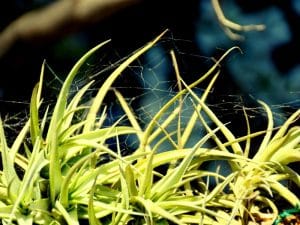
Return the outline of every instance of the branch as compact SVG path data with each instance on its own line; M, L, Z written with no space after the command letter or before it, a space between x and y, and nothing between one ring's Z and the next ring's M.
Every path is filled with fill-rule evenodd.
M211 0L212 4L218 20L224 30L225 33L233 40L243 40L243 36L240 35L235 32L239 32L241 31L245 32L254 30L257 31L261 31L265 29L265 25L261 24L255 25L252 24L248 25L242 25L235 23L231 21L225 17L220 5L219 0Z
M43 8L26 13L18 18L6 27L0 34L0 57L4 55L17 41L36 41L55 38L80 29L81 28L86 25L97 22L111 15L121 9L140 2L142 0L59 0Z

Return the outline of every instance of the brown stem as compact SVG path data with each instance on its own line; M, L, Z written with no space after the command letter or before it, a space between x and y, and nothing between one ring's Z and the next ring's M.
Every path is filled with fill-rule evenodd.
M42 42L45 40L53 39L78 30L86 25L97 22L111 15L121 9L140 2L142 0L59 0L40 9L34 10L24 14L15 20L4 29L0 34L0 57L4 55L17 41L38 41Z

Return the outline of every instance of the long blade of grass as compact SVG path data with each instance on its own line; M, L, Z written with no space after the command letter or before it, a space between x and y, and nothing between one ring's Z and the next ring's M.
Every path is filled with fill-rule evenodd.
M181 211L186 212L195 211L203 213L207 215L212 215L210 216L218 218L216 217L224 218L215 211L204 207L202 206L198 206L196 202L187 201L183 200L178 200L180 201L166 201L158 202L157 204L164 209L167 210L171 209L173 214L177 214L176 209L176 207L179 212Z
M210 133L211 135L212 140L214 140L214 141L217 145L220 150L225 152L229 151L225 148L227 147L222 142L213 131L209 126L207 121L205 120L201 114L197 109L197 107L194 102L192 98L191 101L192 101L194 108L195 112L198 117L199 121L201 122L205 129L206 129L207 133Z
M79 224L77 213L77 209L75 208L71 210L73 211L67 211L67 209L62 205L61 204L59 201L56 201L55 206L56 208L61 214L64 218L68 225L79 225Z
M86 155L80 159L71 167L63 180L61 185L60 198L59 200L62 206L67 207L68 207L69 201L69 193L72 191L69 186L71 184L71 180L74 175L78 169L80 169L84 163L89 161L92 157L94 157L97 152L96 151L87 155Z
M289 167L285 165L281 166L280 164L281 170L284 174L287 174L289 179L293 182L299 187L300 187L300 177L299 173L298 173ZM280 179L275 179L278 180Z
M30 128L30 120L28 120L22 128L11 147L10 152L11 157L14 158L16 157L17 153L20 149L20 147L23 143L24 138L25 140L26 135L28 132ZM26 169L26 166L25 168L21 167L24 169Z
M137 196L138 194L138 189L136 183L136 179L135 174L131 165L132 164L129 164L125 166L125 175L126 183L127 183L130 196Z
M77 123L73 125L71 125L63 131L59 137L61 143L64 143L68 141L68 140L76 135L75 133L81 129L86 122L85 120L82 121Z
M192 160L195 155L195 153L201 146L207 142L211 136L211 134L207 134L202 138L186 156L182 161L179 166L174 169L171 173L172 174L168 174L154 185L151 191L152 191L152 196L158 198L160 198L167 190L171 188L177 183L181 180L184 174L187 170ZM213 131L215 132L220 129L218 128L217 128Z
M271 188L277 192L278 192L279 195L284 198L291 204L295 207L297 207L299 204L300 200L297 196L296 194L291 191L285 186L282 184L278 182L275 181L270 183Z
M122 95L118 90L114 89L113 89L117 98L120 103L122 107L122 108L127 116L133 128L134 128L138 131L139 135L138 136L140 141L142 138L142 130L137 120L136 119L135 115L131 108L129 106L126 101Z
M184 225L184 223L180 221L177 217L173 215L169 212L164 209L157 204L153 202L149 199L145 199L140 197L135 197L134 199L139 202L144 206L148 213L148 216L150 216L152 222L152 215L155 216L152 214L156 214L171 221L176 224L180 225Z
M266 149L270 141L274 126L273 116L271 111L268 105L265 103L261 101L258 101L264 108L267 114L268 122L268 123L265 136L264 137L257 152L253 158L253 160L264 161L265 161L268 154L269 153Z
M183 100L182 96L183 95L179 96L179 104L178 109L179 107L179 112L177 124L177 141L178 147L179 149L183 148L184 143L183 145L182 140L183 142L181 135L182 137L181 124L181 113L183 105ZM179 70L178 64L176 58L175 53L172 49L170 53L171 54L171 58L173 63L173 65L175 72L177 83L179 93L180 92L182 91L181 76Z
M177 139L181 141L180 142L179 144L178 142L179 148L183 148L186 143L188 140L194 127L197 120L197 114L201 109L201 105L197 106L191 117L187 123L182 135L181 136L180 122L179 120L178 123L178 132L177 130L178 135L179 135ZM183 88L182 89L181 81L182 79L179 72L178 65L175 55L174 51L171 51L172 60L175 71L175 72L177 79L178 86L179 92L181 92ZM215 76L214 75L204 92L201 98L204 102L205 101L215 82L220 72L218 71ZM183 107L182 106L182 96L180 96L179 103L180 104L179 108ZM180 121L180 116L179 114L178 118Z
M45 64L45 60L42 65L41 71L40 74L40 79L39 83L36 84L33 90L30 103L30 128L31 142L34 144L38 136L40 136L39 116L38 110L40 105L42 88L43 82L44 72Z
M33 150L32 154L29 161L28 168L25 172L23 179L20 185L17 198L14 202L14 205L11 213L14 214L18 207L21 202L21 201L26 205L27 205L31 202L33 195L32 197L32 192L33 186L35 182L34 179L39 175L41 170L48 162L44 157L44 152L40 151L39 152L41 143L39 138L37 137Z
M62 87L57 100L57 105L56 103L55 108L53 113L51 122L49 126L49 130L48 137L47 139L51 137L51 131L52 131L57 128L56 126L58 122L65 114L64 115L65 108L67 104L67 98L68 98L71 85L74 78L81 67L91 55L110 41L110 40L103 42L90 50L78 60L69 73Z
M154 155L153 150L148 157L145 163L145 170L143 174L140 178L139 180L140 182L140 186L138 190L138 196L143 197L141 196L145 196L147 198L149 197L152 185L153 185L153 157Z
M92 153L90 153L79 160L73 165L63 180L61 185L60 196L61 196L60 200L61 204L66 208L68 204L69 192L70 191L68 187L71 181L71 179L75 173L82 165L82 164L86 162L95 156L98 152L102 152L107 153L112 156L122 161L124 161L121 156L118 155L118 154L106 147L102 144L86 138L78 138L73 140L73 143L78 146L80 146L97 149ZM112 127L108 129L106 133L109 134L116 127ZM104 137L107 135L103 135Z
M240 160L244 161L247 160L244 156L238 155L233 153L225 152L218 150L203 148L199 148L195 153L195 157L200 161L204 162L208 161L221 160ZM186 148L188 149L174 150L172 150L156 154L154 154L153 163L153 168L155 168L159 166L167 164L174 160L180 160L189 155L193 149ZM146 166L145 159L143 159L138 162L136 166L140 171L144 171L144 170Z
M121 198L120 207L127 210L129 209L130 201L130 194L129 187L127 181L125 177L125 172L121 165L119 165L120 176L121 190ZM122 212L116 212L116 214L113 220L113 224L117 224L115 225L121 224L121 221L120 221L124 215ZM122 162L121 164L123 164Z
M93 140L96 142L102 141L111 137L116 136L116 134L122 135L129 134L136 134L137 132L137 130L129 126L115 126L118 124L114 124L113 126L106 128L99 129L92 131L87 132L76 135L67 139L67 142L71 142L76 140L78 139L82 139Z
M114 212L119 212L124 214L140 216L145 216L145 214L144 213L131 210L127 210L122 208L120 204L120 203L113 202L110 204L104 203L106 202L98 201L94 201L94 206L96 214L97 219L98 218L104 215L111 214ZM104 212L105 211L107 212Z
M78 178L76 182L77 184L76 189L73 193L74 195L78 194L80 195L85 186L91 181L97 177L98 177L97 182L97 184L106 183L114 183L118 181L119 179L119 163L118 159L113 161L109 162L99 166L93 170L88 171L85 175ZM146 153L143 153L139 154L134 154L124 157L123 158L124 162L128 162L129 163L139 159L145 157Z
M297 120L300 116L300 109L299 109L291 115L284 123L276 133L273 138L272 140L275 140L284 136L290 125Z
M152 134L151 133L160 117L165 113L170 106L172 106L177 99L184 94L188 92L188 88L184 88L183 90L178 92L175 96L168 101L152 119L149 123L145 131L145 132L142 144L141 143L142 148L140 149L145 149L149 142L149 138L150 138ZM213 74L216 69L219 65L222 60L232 51L235 49L240 49L237 47L233 47L226 51L220 59L202 76L197 80L191 84L187 86L191 89L199 84L203 81L208 77Z
M39 84L36 84L33 90L33 91L30 103L30 134L31 142L34 144L38 136L40 136L39 122L38 109L39 105L37 96L38 94L39 87L41 84L37 83Z
M147 198L149 197L150 199L152 184L153 186L153 158L157 151L160 145L166 141L166 140L170 140L170 135L171 137L172 133L166 133L166 135L161 138L160 139L153 147L151 151L147 157L146 158L146 162L143 161L143 162L145 166L144 172L142 172L142 175L139 180L140 182L140 186L138 190L139 196L144 196ZM174 148L177 149L179 148Z
M84 132L92 129L93 125L95 122L97 113L108 91L111 87L111 86L118 76L120 76L123 71L134 61L148 50L155 45L158 41L167 31L168 30L166 30L156 38L152 41L147 44L139 50L136 52L126 60L114 71L112 73L105 81L99 90L96 96L95 97L88 114L87 117L87 123L84 128Z
M188 121L182 136L182 142L183 146L185 145L189 138L191 134L196 122L198 118L198 114L201 110L201 105L198 104L189 120L190 121ZM204 93L202 94L201 99L204 103L208 96L208 95L212 88L216 80L220 73L219 70L213 77L209 83L209 84L205 89Z
M151 134L148 138L148 140L147 140L149 144L158 137L158 135L165 131L167 127L178 115L180 111L180 107L176 107L169 115L166 119L163 120L161 124L160 124L158 120L156 122L155 118L158 119L161 117L156 117L157 114L152 118L150 123L152 123L158 126L159 128L155 130ZM175 148L178 148L176 143L172 145L177 147ZM143 141L142 144L144 141L145 135L144 133ZM162 117L162 114L161 115Z
M227 139L228 141L232 143L231 146L235 154L237 154L242 155L243 153L241 146L240 147L239 143L235 142L235 138L236 139L232 132L226 127L224 123L222 123L219 119L207 105L206 105L202 98L201 100L183 80L182 81L182 82L186 88L193 97L201 107L203 110L207 115L217 126L223 134Z
M96 217L94 206L94 195L96 188L96 178L94 182L94 183L91 189L89 196L88 209L88 213L89 221L90 225L102 225L102 224Z
M290 163L299 161L300 157L300 145L299 147L300 141L300 131L299 127L294 127L292 128L291 128L287 135L287 136L281 146L279 146L278 150L273 154L270 156L270 160L281 163L281 164L286 165Z
M299 154L300 150L300 127L298 126L293 126L288 132L282 143L279 145L276 152L271 152L273 153L270 158L273 160L276 160L277 162L281 162L284 164L288 164L289 162L296 161L298 160L300 156L297 157L293 159L294 158L290 155L294 155L291 153L295 153L295 155ZM291 161L287 160L288 157L289 159L290 157ZM285 161L285 163L282 162Z
M251 132L249 120L248 116L246 112L245 107L243 107L243 111L246 123L247 128L246 143L244 149L244 153L245 157L249 158L248 157L250 152L251 140Z
M67 114L67 116L65 115L66 118L63 121L62 130L64 130L67 128L69 128L72 121L74 115L77 110L79 102L81 101L83 96L86 92L93 82L92 80L91 82L90 82L80 89L72 99L66 110ZM69 113L70 112L72 113Z
M60 166L60 160L59 155L57 151L58 147L58 142L57 138L59 134L59 125L63 116L65 115L65 109L70 88L72 82L78 71L85 61L97 50L107 43L109 42L106 41L93 48L84 55L74 66L71 70L66 79L64 83L59 94L49 126L48 132L47 134L46 141L48 145L47 153L50 154L49 174L50 176L49 181L50 179L50 191L51 201L54 205L56 197L59 193L61 185L62 180L62 176Z
M149 155L146 159L145 165L145 170L140 179L139 178L140 181L139 196L143 196L150 197L151 193L151 189L153 182L153 157L156 153L160 145L166 141L167 139L171 143L175 150L176 149L180 149L177 144L173 141L171 137L172 133L168 133L165 129L166 124L170 121L165 122L161 125L163 126L159 126L161 131L163 131L165 135L158 141L152 149ZM168 117L168 119L172 118L173 117ZM180 110L180 107L176 109ZM176 130L175 133L177 132Z
M231 146L233 143L232 141L225 143L222 142L209 126L206 121L197 109L197 105L196 107L195 104L192 100L195 110L196 114L201 122L208 133L209 134L211 134L211 139L216 143L218 148L222 151L226 152L230 152L229 151L226 147L226 144L229 145ZM233 170L237 170L241 167L235 162L229 162L229 163ZM238 139L236 139L235 139L236 142L235 143L239 143L240 142L236 141Z
M206 197L205 199L206 203L210 201L214 198L218 196L226 187L227 186L229 186L230 182L238 175L238 171L231 173L230 175L226 176L225 180L217 185Z
M3 127L2 120L0 117L0 147L2 163L3 171L3 179L4 185L10 189L9 191L13 198L13 200L17 197L19 189L20 183L20 181L15 170L14 165L13 159L10 154L7 144Z

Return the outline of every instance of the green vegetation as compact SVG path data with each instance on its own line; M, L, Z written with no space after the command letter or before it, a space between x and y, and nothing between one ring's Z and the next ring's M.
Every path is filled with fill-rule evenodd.
M284 184L291 182L300 187L300 175L290 168L289 163L300 161L300 127L292 125L300 116L300 109L291 115L280 128L274 128L271 109L263 102L259 102L265 110L268 118L268 124L265 130L252 133L246 112L245 117L248 132L245 136L237 137L219 119L205 102L220 72L219 64L230 52L238 48L229 49L214 65L208 72L191 84L187 84L181 79L174 52L171 53L179 89L178 93L164 105L144 128L138 123L134 112L119 91L111 88L113 83L132 62L157 43L163 34L134 53L115 70L103 84L88 106L81 101L92 83L88 83L71 98L69 94L71 84L79 69L93 53L108 42L102 43L89 51L73 66L62 87L53 110L48 109L42 114L39 109L42 104L42 88L44 72L44 64L42 67L40 81L33 90L28 121L19 133L12 145L8 146L3 125L0 119L0 143L2 166L0 173L0 217L3 224L68 224L72 225L88 223L92 225L107 224L159 224L163 225L168 224L273 224L280 213L279 200L288 202L293 208L299 204L299 198ZM109 90L113 91L124 112L124 116L131 122L128 126L120 125L120 120L108 127L102 126L107 117L102 103ZM132 154L122 157L120 147L114 152L105 142L113 137L118 141L122 135L135 135L139 144ZM225 176L215 171L204 170L203 164L215 160L225 160L230 166L230 174ZM203 126L207 132L191 147L185 147L197 124ZM187 123L183 125L180 119L183 101L190 101L192 114ZM251 139L263 135L263 139L255 156L250 158ZM192 89L204 81L209 83L202 96L198 96ZM169 143L173 147L162 152L157 150L165 143ZM169 133L168 126L175 121L178 130ZM205 147L208 141L216 143L214 148ZM210 185L211 180L217 181L215 186ZM110 161L102 162L109 155Z

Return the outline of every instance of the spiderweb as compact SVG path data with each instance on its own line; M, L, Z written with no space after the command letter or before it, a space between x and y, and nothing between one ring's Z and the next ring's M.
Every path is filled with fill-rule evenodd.
M220 56L207 56L201 55L192 42L187 40L179 40L172 37L168 37L161 40L158 44L128 67L116 81L112 87L118 90L124 97L133 110L138 121L143 129L147 124L162 107L165 104L177 93L179 89L170 55L170 51L172 48L175 52L181 76L187 83L191 83L204 74L214 63L213 57L217 58ZM241 136L246 134L246 126L244 110L246 110L253 131L265 129L267 122L266 115L263 109L256 101L257 96L252 96L239 89L230 75L230 71L226 68L226 64L238 57L240 53L236 52L229 56L222 64L221 75L217 81L206 102L222 122L227 124L232 131L237 136ZM92 98L108 76L128 57L128 55L122 56L111 44L95 54L91 60L80 70L73 83L71 89L70 97L77 93L79 89L92 80L95 81L85 96L84 101L88 102ZM45 86L43 91L44 101L43 105L50 105L50 108L54 106L56 97L64 80L63 76L58 76L49 64L47 67ZM109 126L121 118L120 124L127 125L129 124L119 103L116 99L114 92L110 91L106 97L102 109L106 109L107 119L103 126ZM294 101L288 102L283 102L276 104L271 104L270 107L274 113L274 120L278 126L293 112L299 108L300 100L296 98L299 93L294 92L289 94L296 97ZM20 114L4 118L5 126L10 129L13 133L17 133L28 117L28 110L21 115ZM183 100L182 112L180 114L182 127L189 119L194 109L192 102L189 97L184 97ZM119 138L119 142L124 152L137 146L137 140L129 136ZM203 93L208 83L204 83L193 89L199 96ZM169 113L179 105L175 103L168 112L157 122L162 123ZM177 128L177 123L172 123L168 128L168 132L173 133ZM205 132L200 125L196 135L196 139ZM116 144L116 140L112 140L110 144L112 145ZM220 49L218 53L223 54L225 50Z

